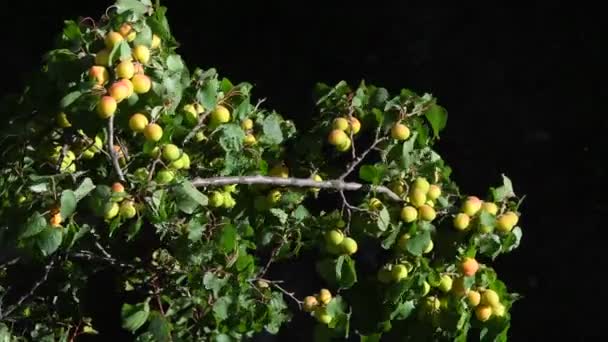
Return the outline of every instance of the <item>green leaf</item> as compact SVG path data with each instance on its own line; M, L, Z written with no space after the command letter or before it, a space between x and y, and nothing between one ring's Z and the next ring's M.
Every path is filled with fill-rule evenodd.
M505 252L509 252L515 249L519 246L522 236L522 231L520 227L514 227L510 233L505 239L503 243L503 247L505 251Z
M133 42L133 46L142 45L150 47L151 45L152 40L152 36L153 34L151 29L148 25L144 25L137 34L135 39Z
M92 191L95 189L95 186L90 178L89 179L88 177L83 180L79 186L74 192L75 197L77 202L81 200L85 197Z
M495 225L496 220L494 216L486 211L485 210L481 210L479 216L479 224L483 226L487 226L493 228Z
M43 231L36 235L36 243L40 250L44 256L48 256L54 253L58 249L62 242L63 236L62 230L57 228L51 227L46 227Z
M497 188L492 190L493 197L495 202L501 202L504 200L515 196L511 180L503 174L502 176L503 180L503 185Z
M60 203L61 201L61 206L60 210L61 216L64 220L66 219L75 211L76 207L77 201L75 193L71 190L64 190L62 193Z
M194 218L189 222L188 227L188 239L191 241L199 241L202 236L204 229L205 231L205 227L198 219Z
M378 333L370 335L360 335L360 342L380 342L382 334Z
M222 278L217 277L213 272L206 272L204 276L203 277L203 284L207 290L211 290L212 291L214 296L217 298L222 288L226 285L228 281L228 277Z
M418 234L407 241L406 245L406 249L412 254L416 256L421 256L423 252L428 246L431 240L431 236L429 231L423 231Z
M413 301L412 300L408 300L399 304L391 314L390 316L391 320L403 320L409 317L415 306Z
M401 230L397 229L393 229L391 233L387 235L385 239L382 241L381 246L386 250L390 249L394 244Z
M63 97L60 101L60 107L63 109L67 108L79 98L81 97L83 93L81 91L77 90L69 93Z
M431 125L435 137L439 137L439 132L445 128L447 121L447 111L442 107L436 104L432 104L425 114L425 116Z
M133 304L124 303L121 309L122 328L129 330L132 334L136 331L146 323L150 314L149 299L146 300L146 301L132 305Z
M127 11L131 11L136 14L140 16L146 14L151 9L139 0L118 0L116 3L117 13L119 14L123 13Z
M501 242L499 237L495 234L486 234L481 236L479 240L479 253L495 258L500 253L501 249Z
M245 133L238 124L234 123L228 123L222 125L220 134L219 142L222 147L225 151L238 151L242 149L243 142L245 137Z
M170 341L172 326L170 322L158 311L152 311L149 318L149 323L148 330L154 337L155 341L160 341L164 342L166 341Z
M30 191L34 192L35 193L42 193L48 191L48 183L44 182L43 183L39 183L34 185L32 185L29 187Z
M188 180L184 180L181 184L176 190L176 203L179 209L185 213L192 214L197 207L201 206L206 206L208 203L208 198L203 194Z
M292 217L298 222L300 222L309 217L310 217L310 213L306 208L305 206L299 205L292 213Z
M348 256L344 255L339 257L336 263L336 276L338 284L341 289L347 289L353 286L357 282L357 278L355 264L354 260Z
M407 140L403 142L402 149L401 164L401 168L408 170L412 164L414 160L413 153L416 140L418 132L413 132L412 136Z
M272 114L267 116L264 120L262 124L263 128L263 135L260 140L262 142L267 144L276 145L280 144L283 140L283 133L281 129L280 123L281 121L278 115Z
M224 296L226 297L221 297L215 302L213 306L213 310L215 318L219 321L223 321L229 317L229 310L230 306L232 303L232 299L229 297Z
M286 223L288 219L288 215L286 214L284 210L277 208L272 208L268 211L270 211L272 215L278 218L280 223L283 224L285 224Z
M217 93L219 85L218 80L214 78L206 81L202 88L197 92L196 97L198 102L203 105L205 109L211 110L216 107L217 99Z
M167 56L167 62L166 60L168 70L172 72L182 72L185 67L185 63L184 65L183 61L179 55L174 54Z
M379 185L381 183L382 179L387 171L387 167L382 164L372 165L366 164L368 165L362 165L359 171L359 177L363 180L371 183L375 185Z
M19 235L21 239L37 235L45 229L48 225L46 220L40 213L36 211L28 218L25 224L23 232Z
M379 230L383 232L387 230L390 224L390 215L387 208L383 206L379 213L377 222L377 226Z
M215 342L233 342L233 340L229 337L231 336L222 333L215 336L213 340Z
M228 224L223 227L221 236L220 237L219 245L222 250L227 253L231 252L235 249L236 245L237 231L235 227L230 224Z

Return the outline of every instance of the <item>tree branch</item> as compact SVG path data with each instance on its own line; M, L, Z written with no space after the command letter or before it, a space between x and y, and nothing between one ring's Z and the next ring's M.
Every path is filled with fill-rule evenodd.
M182 146L186 145L196 134L205 124L204 122L206 118L210 115L211 111L211 109L207 109L200 117L197 124L188 134L184 139Z
M262 176L257 175L255 176L217 177L203 178L196 178L192 180L192 184L196 187L220 186L233 184L252 185L260 184L265 185L318 188L329 189L333 189L339 191L373 191L384 194L393 200L399 202L403 201L400 197L388 188L384 186L377 186L352 182L346 182L340 179L322 181L318 181L308 178L289 178Z
M16 303L8 308L5 312L0 314L0 321L7 317L15 310L23 304L27 300L34 295L35 291L47 280L50 273L55 263L55 258L53 258L45 267L43 275L39 280L35 282L30 290L19 298Z
M339 180L342 180L346 178L349 174L353 172L356 167L360 164L371 151L375 149L378 144L388 139L389 138L383 137L384 138L379 138L379 130L376 131L376 136L373 143L371 144L369 148L365 150L362 154L351 162L344 173L339 177Z
M115 170L119 178L122 182L126 182L125 181L124 175L120 166L116 152L114 149L114 116L111 116L108 120L108 142L107 144L110 156Z

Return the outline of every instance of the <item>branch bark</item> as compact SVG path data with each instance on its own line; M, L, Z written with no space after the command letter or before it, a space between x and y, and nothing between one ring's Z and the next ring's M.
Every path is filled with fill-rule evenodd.
M114 116L111 116L108 120L108 142L107 144L110 156L115 170L119 178L123 182L125 182L125 178L119 163L117 154L114 148Z
M388 188L384 186L377 186L352 182L348 182L338 179L334 180L318 181L308 178L289 178L262 176L258 175L254 176L220 177L202 178L196 178L192 180L192 184L196 187L211 187L235 184L250 185L272 185L276 186L303 187L330 189L341 191L373 191L384 194L393 200L399 202L403 201L400 197Z

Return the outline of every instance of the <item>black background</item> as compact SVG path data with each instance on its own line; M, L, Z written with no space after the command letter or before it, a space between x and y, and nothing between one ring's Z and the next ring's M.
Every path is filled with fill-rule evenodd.
M285 2L279 5L217 1L164 1L173 33L182 45L178 51L190 67L214 68L234 82L247 81L254 84L254 96L268 98L266 105L301 124L310 119L314 82L335 83L343 79L355 87L361 79L395 93L405 87L420 93L431 92L449 112L448 125L437 148L454 170L453 177L466 193L485 195L489 186L499 185L501 172L512 179L517 195L526 195L521 223L525 235L519 249L498 259L495 266L510 290L520 293L525 297L514 306L510 338L515 341L564 339L592 340L602 334L601 317L605 316L603 280L606 262L604 243L600 237L608 209L604 195L606 187L606 133L608 121L604 104L606 91L606 27L599 9L579 4L573 6L528 2L527 7L515 9L496 6L443 6L400 1L400 5L378 2L340 5ZM42 54L51 48L52 40L61 30L63 20L86 16L97 18L113 1L13 2L1 11L3 72L0 93L21 91L24 74L39 67ZM301 333L298 327L286 326L278 341Z

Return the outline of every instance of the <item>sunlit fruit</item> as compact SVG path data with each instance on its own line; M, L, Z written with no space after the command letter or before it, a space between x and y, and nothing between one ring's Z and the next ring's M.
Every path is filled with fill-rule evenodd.
M326 243L332 245L336 246L341 244L344 239L344 236L342 232L338 230L334 229L335 230L331 230L325 234L325 239Z
M119 182L114 182L116 183L113 183L111 188L112 192L116 193L120 193L125 192L125 189L123 185Z
M439 286L438 286L441 291L445 293L449 292L452 288L453 282L452 278L449 275L445 274L440 277L440 281Z
M106 67L111 65L109 64L111 64L109 59L110 51L106 49L101 49L103 50L98 51L95 56L95 64L100 66L104 66Z
M331 292L327 289L321 289L317 297L318 301L323 304L325 305L329 303L331 301L332 297Z
M441 196L441 189L438 185L434 184L432 185L430 185L427 194L427 198L434 201L435 200Z
M251 130L253 128L253 124L254 124L252 120L248 118L245 118L241 123L241 128L244 130Z
M352 128L352 132L354 136L355 135L359 132L361 128L361 124L359 120L355 117L350 117L349 120L349 125L346 130L347 133L349 133Z
M435 209L430 206L426 204L424 204L418 208L420 220L421 219L425 221L433 221L436 217L436 213Z
M410 135L410 131L408 127L403 124L399 123L396 123L391 129L391 136L393 139L400 140L404 140L408 139Z
M153 34L151 44L151 48L154 49L158 49L156 48L160 47L161 41L160 37L155 34Z
M480 321L484 322L488 320L491 317L492 313L492 309L490 306L486 305L480 305L476 307L475 312L476 318Z
M407 278L408 274L407 266L399 264L393 266L391 272L391 276L392 274L393 281L397 282L403 279Z
M124 39L122 35L119 33L114 31L110 31L106 36L104 41L105 43L106 48L111 50L115 45L120 43Z
M495 203L491 202L483 202L481 208L482 210L487 212L492 215L496 215L498 211L498 207Z
M148 170L144 167L139 167L141 168L136 169L134 173L134 176L140 181L144 181L148 179L149 174Z
M483 292L481 296L481 303L485 305L488 305L492 307L496 307L499 303L499 296L494 290L488 289L484 291Z
M209 198L208 202L211 207L217 207L215 208L222 206L224 201L224 196L221 192L217 191L213 191L209 197Z
M115 112L117 108L117 103L115 99L113 97L109 96L103 96L98 103L96 108L98 115L102 118L106 119L112 116Z
M168 169L164 169L157 172L155 177L155 181L160 184L162 185L171 183L174 179L175 175L174 171Z
M67 128L72 126L67 117L66 113L62 112L57 114L56 121L59 127L63 128Z
M104 212L104 218L108 220L109 220L117 216L119 212L119 204L116 202L108 202L106 205Z
M418 189L422 191L427 196L430 189L430 184L428 180L424 177L418 177L414 180L413 185L412 185L414 189Z
M148 47L143 45L138 45L133 48L132 54L134 59L145 65L146 64L147 64L150 58L150 51Z
M340 245L343 252L349 255L355 254L358 248L357 243L354 239L353 239L349 237L345 237Z
M312 296L306 296L303 301L303 305L302 306L304 311L308 312L312 312L318 305L318 301L317 301L316 297Z
M497 217L496 225L496 229L501 232L510 232L515 226L518 222L519 218L518 216L515 212L509 211Z
M89 75L91 79L95 80L96 84L101 85L103 85L108 82L110 76L107 70L104 66L100 65L93 65L89 70Z
M214 124L218 124L225 123L230 121L231 114L229 109L226 107L222 105L217 105L211 113L210 115L211 115L210 119Z
M137 213L137 211L133 202L129 200L124 200L120 205L120 207L119 212L122 217L129 219L135 217Z
M475 215L481 208L482 202L478 197L474 196L469 196L464 202L461 207L461 211L471 217Z
M128 60L124 60L117 65L115 70L117 78L123 78L130 79L134 76L135 70L135 68L132 62Z
M400 216L403 221L407 223L409 223L415 221L418 217L418 210L415 208L411 206L404 206L401 211Z
M149 122L147 118L144 114L139 113L135 113L130 117L129 122L129 127L135 132L143 132L145 128L149 123Z
M130 34L132 30L132 26L128 23L122 23L118 31L121 35L122 36L125 38Z
M257 141L254 135L250 133L247 133L243 141L243 144L246 146L251 146L255 144L256 144Z
M318 321L319 322L323 324L328 324L332 321L332 317L327 311L326 307L320 307L320 306L316 308L314 312L314 316Z
M116 100L117 104L123 100L128 97L129 93L129 87L124 83L119 81L114 83L113 83L108 90L109 95Z
M170 166L173 168L178 169L189 169L190 167L190 159L188 154L182 151L181 156L177 159L172 162L171 162Z
M463 213L458 213L454 218L453 220L453 224L455 228L459 230L463 230L467 228L469 226L470 222L470 218L467 214Z
M479 267L479 263L473 258L467 257L462 260L461 264L461 268L462 272L465 276L473 276L478 271Z
M425 204L426 200L427 200L425 191L419 188L413 188L410 192L409 197L410 203L415 207L419 207Z
M174 144L167 144L163 146L162 151L162 156L165 161L170 162L176 160L180 157L181 152L179 148L179 147Z
M224 194L223 192L224 199L223 203L223 207L228 209L232 208L236 205L236 201L235 200L230 193L226 192Z
M274 177L288 178L289 176L289 169L283 164L277 164L272 167L269 171L269 176Z
M347 137L345 141L341 144L336 146L336 150L340 152L344 152L350 149L352 145L352 143L351 139Z
M379 199L374 197L369 200L369 205L370 209L375 210L381 210L383 206L383 204Z
M480 303L481 296L479 292L474 290L470 290L467 294L467 301L470 306L475 307Z
M146 139L150 141L158 141L162 138L163 134L163 130L158 124L154 123L149 123L149 124L145 126L143 133Z
M349 141L349 138L343 130L335 129L329 133L328 137L328 141L331 145L338 146L345 144L348 139Z
M343 117L339 117L339 118L334 119L332 123L332 128L335 129L345 131L348 129L349 125L349 123L347 119Z
M151 88L152 84L151 80L147 75L141 74L136 74L132 77L131 81L134 87L134 92L138 94L144 94L148 92Z

